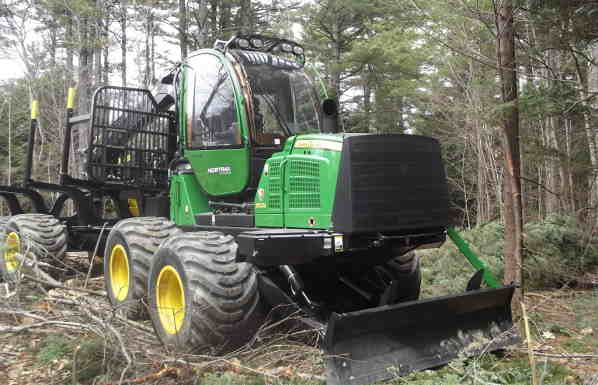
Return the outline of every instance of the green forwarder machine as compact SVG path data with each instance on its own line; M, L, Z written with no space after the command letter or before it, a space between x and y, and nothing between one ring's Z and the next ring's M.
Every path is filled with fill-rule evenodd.
M79 154L80 177L117 193L120 220L112 224L105 243L104 268L106 287L111 303L133 318L148 314L163 344L186 351L234 349L251 339L271 309L300 310L306 323L322 332L329 384L365 384L440 365L455 358L498 349L516 342L510 307L514 286L480 288L487 273L482 268L474 275L463 294L420 300L420 261L414 250L440 246L450 234L447 186L439 143L430 137L398 134L353 134L337 132L337 103L330 99L320 100L318 92L304 71L304 49L296 42L258 35L240 35L193 53L167 75L154 95L147 90L102 86L94 96L86 135L71 126L65 153Z

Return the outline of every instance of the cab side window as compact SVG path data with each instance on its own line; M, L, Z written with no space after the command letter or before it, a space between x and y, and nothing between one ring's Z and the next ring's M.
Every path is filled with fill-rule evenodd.
M187 112L188 116L189 144L191 148L203 148L227 146L234 146L242 144L236 108L233 84L228 70L218 57L208 54L203 54L189 60L190 67L187 72Z

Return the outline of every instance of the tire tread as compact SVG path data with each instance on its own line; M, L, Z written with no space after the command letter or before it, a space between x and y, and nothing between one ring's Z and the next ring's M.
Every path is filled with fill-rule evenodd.
M124 219L118 222L110 232L119 233L123 237L128 246L129 250L128 256L133 270L132 301L127 307L127 315L131 318L143 318L146 316L142 300L146 298L148 277L152 262L155 252L165 240L181 231L174 223L167 219L162 217L136 217ZM109 256L111 251L108 249L110 242L107 242L107 249L104 255Z
M61 223L59 219L51 215L45 214L33 214L21 214L10 217L5 226L5 232L12 231L18 232L21 238L33 241L33 252L35 252L37 257L44 257L46 250L55 259L62 260L65 254L67 247L67 229L65 225Z
M263 321L263 315L259 305L260 299L256 269L250 264L236 262L237 245L233 237L216 232L200 232L196 233L184 233L170 239L161 246L169 249L178 257L185 270L192 297L192 307L190 321L191 328L189 345L195 347L226 346L230 348L239 346L254 334ZM155 315L154 324L159 323L159 316ZM152 278L158 272L151 272Z

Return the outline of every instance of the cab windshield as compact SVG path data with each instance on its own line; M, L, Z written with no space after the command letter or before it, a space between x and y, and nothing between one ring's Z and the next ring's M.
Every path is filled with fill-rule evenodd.
M321 132L318 114L319 105L317 93L309 78L302 69L297 68L286 61L278 61L276 57L261 54L268 59L261 62L245 63L245 68L253 95L252 103L255 117L255 128L258 135L262 133L269 134L278 134L286 136Z

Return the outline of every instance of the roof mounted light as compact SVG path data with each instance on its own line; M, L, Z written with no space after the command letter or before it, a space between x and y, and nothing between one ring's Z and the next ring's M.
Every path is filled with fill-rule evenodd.
M239 35L231 37L228 41L218 41L214 44L214 48L226 53L227 49L236 49L276 54L277 52L281 52L295 56L295 62L299 67L303 67L305 63L304 48L298 44L289 40L262 35L253 34Z
M247 49L250 47L250 43L249 40L242 38L241 38L237 40L237 46L242 49Z
M291 53L293 52L293 48L291 44L289 43L282 43L280 46L281 51L285 52L286 53Z
M256 38L252 38L251 40L251 44L254 48L259 49L263 48L264 47L264 43L263 40Z

